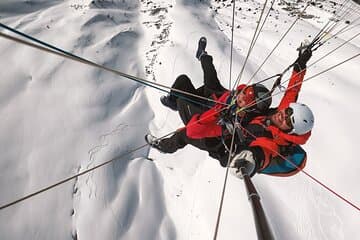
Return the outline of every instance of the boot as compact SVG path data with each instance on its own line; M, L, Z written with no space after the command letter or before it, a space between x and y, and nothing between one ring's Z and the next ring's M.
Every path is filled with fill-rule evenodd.
M160 140L159 140L154 136L150 134L146 134L145 137L145 141L152 147L158 150L163 153L163 152L160 145Z
M206 56L207 52L205 50L207 42L207 39L205 37L201 37L199 40L198 44L198 48L196 54L196 58L200 61L202 56L205 54Z

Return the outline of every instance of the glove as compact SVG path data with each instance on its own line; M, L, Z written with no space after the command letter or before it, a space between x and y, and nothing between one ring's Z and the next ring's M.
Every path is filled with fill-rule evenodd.
M294 69L296 72L300 72L300 71L305 69L306 67L306 63L308 62L312 55L312 51L310 47L302 47L302 46L298 49L299 51L299 55L297 59L294 64Z
M256 162L252 151L248 150L243 150L238 154L233 157L230 164L230 173L237 177L241 179L243 179L243 173L251 177L255 174L256 170Z
M232 134L234 130L234 125L232 119L231 112L230 114L229 110L225 110L221 112L220 113L219 119L217 123L217 124L223 127L223 131L224 129L228 131L228 133Z
M310 48L306 48L305 50L301 51L299 51L299 56L297 61L300 63L306 64L308 62L312 55L312 52Z
M232 122L228 121L224 121L224 126L229 133L232 134L234 130L234 126Z

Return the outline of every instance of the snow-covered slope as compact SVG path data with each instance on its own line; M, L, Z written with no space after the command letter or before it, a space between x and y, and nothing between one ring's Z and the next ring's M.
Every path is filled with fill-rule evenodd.
M2 68L0 75L0 147L0 205L4 204L125 153L144 144L143 135L148 132L162 136L182 126L178 114L161 106L158 98L164 93L101 70L55 56L0 38L0 61ZM0 239L211 239L213 235L225 172L216 161L190 145L174 154L162 154L146 147L95 171L13 206L0 211ZM232 8L231 1L166 0L93 0L40 1L1 1L0 6L0 22L90 60L108 67L169 86L179 74L187 74L198 87L202 84L201 66L194 56L199 36L208 37L207 51L214 56L214 62L223 85L229 86L230 45ZM360 62L358 58L304 83L299 100L310 105L316 115L316 124L311 139L305 147L308 153L308 162L305 170L354 203L360 206L360 194L357 188L359 165L357 158L360 112L358 107L360 86L355 74ZM265 210L269 218L277 239L355 239L360 237L356 229L360 213L302 173L290 178L279 178L257 175L253 179L261 195ZM253 80L255 82L284 70L297 56L296 48L304 38L312 39L340 6L340 1L319 1L306 9L306 17L297 23ZM251 211L242 181L230 175L226 192L218 239L257 239ZM295 1L276 1L246 66L242 81L249 79L295 19L293 11L306 5ZM236 1L233 66L231 79L233 84L241 69L264 1ZM360 8L354 3L348 1L344 8L350 12L339 23L334 32L349 24L354 27L331 40L313 54L312 63L360 31L357 20ZM310 77L358 53L360 46L360 39L356 38L345 46L309 68L306 76ZM274 97L273 105L277 104L281 96ZM154 162L145 159L150 156Z
M27 194L128 151L135 146L144 144L142 136L149 130L147 126L153 115L144 92L143 86L97 69L50 55L1 39L1 66L8 71L2 71L1 96L1 146L2 150L1 165L1 202L7 202ZM1 212L1 239L23 239L25 235L32 239L71 239L71 237L81 239L108 239L120 237L138 239L145 232L154 240L159 234L159 225L167 224L166 211L162 199L161 178L154 164L137 158L147 156L148 149L144 149L110 165L22 204ZM142 28L139 22L139 3L132 1L102 2L64 1L51 6L42 5L43 9L35 8L33 12L4 19L3 22L40 39L104 65L138 76L144 76L144 67L138 53L139 40L142 33ZM155 193L153 197L143 204L144 196ZM145 222L150 220L157 225L149 225Z

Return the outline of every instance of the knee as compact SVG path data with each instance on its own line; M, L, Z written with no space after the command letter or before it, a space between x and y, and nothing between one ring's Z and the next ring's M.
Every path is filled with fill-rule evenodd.
M190 78L185 74L183 74L179 75L176 79L176 82L182 83L187 82L191 82Z
M210 55L205 55L201 58L203 59L201 60L208 61L212 62L213 61L213 57Z
M172 87L179 90L188 91L193 91L194 88L192 83L190 79L187 75L183 74L179 76L178 76L175 81Z

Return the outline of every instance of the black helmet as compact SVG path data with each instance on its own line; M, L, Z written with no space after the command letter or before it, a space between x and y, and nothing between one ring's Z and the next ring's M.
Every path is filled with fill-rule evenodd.
M248 86L253 88L255 100L256 105L255 105L249 109L250 111L253 110L260 112L264 112L269 109L270 106L272 102L272 99L270 91L263 85L258 83L257 83Z

